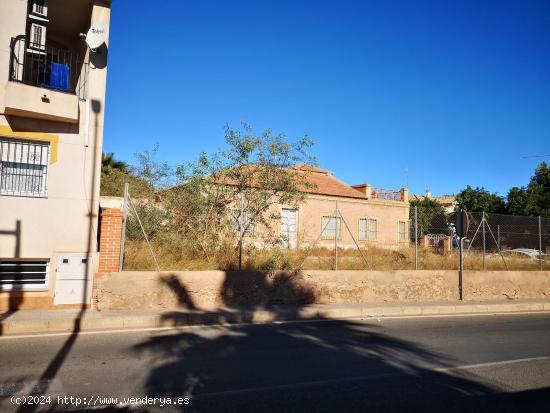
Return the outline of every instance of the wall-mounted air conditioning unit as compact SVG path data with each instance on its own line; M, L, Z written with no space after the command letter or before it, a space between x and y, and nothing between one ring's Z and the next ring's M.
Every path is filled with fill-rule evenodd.
M46 27L35 23L31 23L30 29L29 48L36 50L45 50L46 42Z

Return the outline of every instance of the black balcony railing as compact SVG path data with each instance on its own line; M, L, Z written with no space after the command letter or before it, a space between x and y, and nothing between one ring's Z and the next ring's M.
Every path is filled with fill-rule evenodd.
M47 45L33 43L23 36L11 38L9 80L35 86L78 95L80 99L85 99L88 70L88 66L79 55L71 51Z

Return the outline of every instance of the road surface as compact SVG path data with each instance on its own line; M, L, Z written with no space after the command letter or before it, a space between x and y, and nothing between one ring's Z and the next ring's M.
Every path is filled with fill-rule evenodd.
M0 411L104 411L265 412L318 412L469 411L550 411L550 314L519 314L474 316L393 318L340 321L305 321L264 325L220 326L138 331L0 338ZM14 405L13 395L41 394L41 405Z

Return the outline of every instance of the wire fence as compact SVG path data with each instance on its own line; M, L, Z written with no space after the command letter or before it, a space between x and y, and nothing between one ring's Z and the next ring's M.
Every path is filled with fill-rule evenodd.
M465 268L472 270L503 269L517 269L550 270L550 262L548 254L550 250L550 219L540 217L507 215L503 214L480 212L468 212L469 226L468 231L463 241L465 256ZM457 212L445 213L431 213L430 209L419 207L411 207L411 243L418 249L426 250L433 253L454 257L458 254L459 238L456 233L455 222ZM416 268L430 268L429 263L423 263L422 259L429 260L429 254L420 254L415 263Z
M331 246L311 244L304 247L290 248L279 245L256 246L249 243L240 252L238 246L239 238L230 232L226 243L214 250L196 244L173 220L174 212L152 200L136 200L127 193L124 201L127 220L124 225L121 268L131 270L159 270L239 269L239 257L242 252L242 269L267 270L425 270L459 270L459 240L455 228L456 212L435 212L428 207L411 206L408 236L409 242L393 246L382 246L366 242L360 243L353 224L337 205L335 215L342 220L336 220L336 233L349 231L355 246L345 248L336 240ZM479 212L468 213L469 229L463 241L465 270L550 270L550 219L530 216L517 216Z

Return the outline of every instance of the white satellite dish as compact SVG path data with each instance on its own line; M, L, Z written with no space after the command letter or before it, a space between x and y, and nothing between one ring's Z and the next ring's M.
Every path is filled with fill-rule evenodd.
M86 35L85 40L89 48L93 51L97 50L106 40L106 30L104 24L98 24L90 27Z

